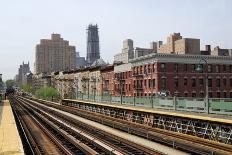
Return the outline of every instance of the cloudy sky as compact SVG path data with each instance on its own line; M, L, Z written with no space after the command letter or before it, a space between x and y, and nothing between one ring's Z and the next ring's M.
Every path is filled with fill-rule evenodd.
M20 64L29 61L31 69L34 72L34 64L35 46L41 38L50 38L50 33L60 33L64 39L69 40L71 45L75 45L81 56L86 56L86 27L91 23L99 25L100 47L101 57L111 63L113 59L113 55L121 51L122 43L124 39L130 38L134 40L134 45L138 47L149 47L149 42L154 41L161 40L166 42L166 37L171 33L180 31L183 37L201 38L201 47L203 48L205 44L211 44L213 47L218 45L224 48L232 48L232 0L0 0L0 71L3 75L4 80L14 77Z

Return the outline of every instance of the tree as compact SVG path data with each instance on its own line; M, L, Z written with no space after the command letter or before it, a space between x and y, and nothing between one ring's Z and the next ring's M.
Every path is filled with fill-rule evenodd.
M25 93L26 92L32 93L32 86L28 84L24 85L22 85L22 89Z
M5 82L7 87L8 88L12 88L13 86L17 86L19 84L14 80L10 79Z
M49 100L57 99L59 95L59 94L58 90L52 87L41 87L40 89L36 90L35 94L36 96L37 97L42 99Z

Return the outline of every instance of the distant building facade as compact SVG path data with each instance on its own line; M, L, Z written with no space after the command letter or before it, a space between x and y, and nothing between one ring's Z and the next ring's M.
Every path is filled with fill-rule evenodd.
M123 41L123 48L121 53L115 55L114 58L114 62L118 62L127 63L129 62L129 59L133 59L134 57L134 53L133 40L131 39L127 39Z
M232 56L232 49L222 49L218 46L216 46L211 53L212 55L219 56Z
M95 25L90 24L88 27L87 32L87 55L86 59L88 67L89 66L91 66L94 61L98 59L100 59L100 53L99 44L99 40L98 27L99 26Z
M167 43L162 45L158 48L158 53L163 53L180 54L200 54L200 39L190 38L181 38L183 37L179 34L181 33L174 33L169 35L167 39Z
M17 77L16 81L17 81L21 84L27 84L27 79L26 74L29 73L30 73L30 69L29 62L26 64L23 62L22 66L21 64L18 70L18 75L16 75L16 79Z
M79 52L76 52L76 67L77 69L84 68L86 66L86 62L85 57L80 57Z
M49 74L52 72L61 70L63 71L68 70L75 69L76 65L76 57L75 46L70 46L68 41L61 38L60 34L52 34L50 39L41 39L39 44L36 45L35 64L35 70L36 74L41 73L45 73Z

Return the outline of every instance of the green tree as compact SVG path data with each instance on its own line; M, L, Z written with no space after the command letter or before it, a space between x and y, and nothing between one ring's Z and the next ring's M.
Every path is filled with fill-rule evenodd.
M52 87L41 87L40 89L36 90L35 94L36 96L37 97L41 99L47 100L51 100L56 99L59 97L59 93L58 90Z
M18 83L14 80L10 79L5 82L8 89L9 88L10 88L14 86L18 86Z
M24 92L27 92L32 93L32 86L28 84L24 85L21 86L23 87L21 87Z

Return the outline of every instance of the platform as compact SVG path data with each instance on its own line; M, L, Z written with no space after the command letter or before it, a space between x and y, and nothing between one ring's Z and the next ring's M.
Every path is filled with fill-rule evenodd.
M10 104L8 100L3 100L5 101L0 101L0 155L7 155L11 154L18 155L24 155L24 152L22 142L19 135L14 117Z
M232 122L232 117L227 115L222 115L210 114L191 112L182 111L178 111L159 109L146 107L125 105L126 104L120 105L122 104L104 103L89 101L74 99L63 99L63 102L67 101L70 102L70 101L75 103L76 102L82 103L85 104L89 104L107 107L114 108L129 110L143 112L151 113L156 114L163 115L186 118L198 120L208 121L213 122L230 124L231 126Z

